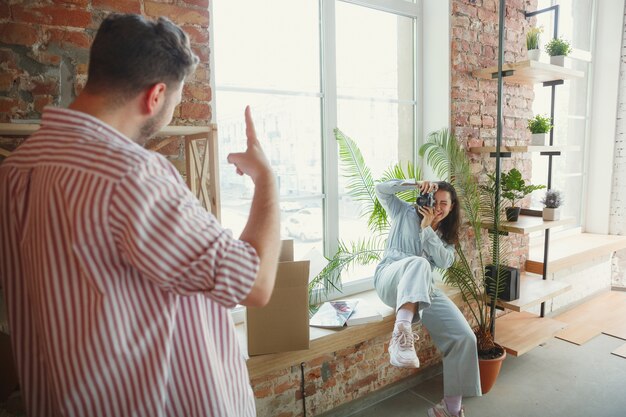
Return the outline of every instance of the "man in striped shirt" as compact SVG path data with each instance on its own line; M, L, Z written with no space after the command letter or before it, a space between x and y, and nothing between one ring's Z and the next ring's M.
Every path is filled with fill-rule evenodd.
M268 302L273 287L280 243L277 192L273 173L257 139L249 110L245 111L247 150L227 157L241 175L249 175L256 187L248 222L239 240L231 237L197 201L174 168L161 156L139 145L171 121L174 108L180 102L184 80L198 64L184 32L166 18L150 21L136 15L111 15L102 22L91 49L88 83L69 109L46 108L40 129L0 166L0 281L6 302L14 354L27 414L33 416L255 416L255 405L245 361L239 348L229 310L238 303L258 307Z

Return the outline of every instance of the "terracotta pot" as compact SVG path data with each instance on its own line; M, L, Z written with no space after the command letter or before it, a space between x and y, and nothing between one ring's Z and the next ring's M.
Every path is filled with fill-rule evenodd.
M500 371L503 362L506 357L506 351L502 348L503 353L500 357L493 359L479 359L479 365L481 388L483 395L489 392L495 383Z

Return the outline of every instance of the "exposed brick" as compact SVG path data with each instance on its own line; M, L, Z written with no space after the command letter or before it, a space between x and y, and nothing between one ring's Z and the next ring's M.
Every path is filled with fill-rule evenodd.
M92 6L100 9L128 13L141 13L141 2L133 0L92 0Z
M64 29L51 28L47 30L48 38L48 43L60 45L62 47L71 47L87 49L90 47L91 39L89 35L83 31L71 31Z
M89 2L89 0L52 0L53 3L62 5L69 4L67 5L82 6L87 6Z
M196 44L191 46L194 53L198 56L199 62L204 63L208 63L209 59L209 49L208 45L205 44L201 45Z
M0 112L11 112L11 111L19 106L19 103L17 99L9 97L0 97Z
M92 16L90 12L86 10L56 6L41 6L29 7L16 5L12 7L13 17L15 21L19 21L27 23L48 24L53 25L73 27L84 28L89 26L92 20Z
M192 99L200 101L211 101L211 91L209 86L205 84L197 83L186 83L184 87L184 91L183 96L186 99Z
M36 96L34 102L34 110L38 113L42 113L44 107L53 104L54 100L53 96L48 95L44 95L42 96Z
M0 42L8 44L13 44L30 46L35 44L38 38L37 31L33 26L21 23L14 23L9 22L5 23L0 23Z
M9 91L12 87L16 78L14 74L12 73L7 72L3 72L1 73L0 74L0 91Z
M204 27L199 27L193 26L185 25L181 27L190 38L191 44L204 44L208 43L209 39L209 29Z
M202 120L209 120L211 115L211 110L209 104L201 103L183 102L180 106L181 117L185 119Z
M177 23L182 25L187 24L192 24L204 26L208 26L209 18L208 10L195 9L191 9L174 5L151 2L145 2L144 5L146 15L153 17L166 16Z
M59 90L59 86L58 79L54 78L46 78L40 77L40 78L32 80L32 87L31 92L36 95L52 95L57 94Z
M208 0L183 0L181 1L185 4L196 6L203 8L208 8L209 2Z
M274 394L280 394L284 392L298 387L300 382L296 381L292 381L294 382L285 382L276 386L274 389Z

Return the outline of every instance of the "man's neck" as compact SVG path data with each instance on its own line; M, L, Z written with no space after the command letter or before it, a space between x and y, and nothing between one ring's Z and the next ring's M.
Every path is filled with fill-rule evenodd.
M129 108L131 104L114 105L109 97L82 92L73 103L70 104L69 109L88 114L98 119L112 127L131 139L135 140L139 137L138 124L133 117L133 111Z

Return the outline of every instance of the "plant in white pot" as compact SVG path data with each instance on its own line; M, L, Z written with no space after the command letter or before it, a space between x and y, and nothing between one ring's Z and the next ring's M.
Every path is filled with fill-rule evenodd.
M561 37L551 39L546 45L546 50L550 57L550 63L554 65L565 66L565 57L568 56L572 49L569 41Z
M532 134L531 145L535 145L544 146L547 144L547 135L553 127L550 117L538 114L528 121L528 128Z
M560 207L563 202L563 198L560 191L552 189L548 189L545 194L541 201L544 206L542 214L544 220L549 221L554 221L560 219Z
M543 27L530 27L526 35L528 56L529 60L539 61L541 55L540 44L540 35L543 31Z

